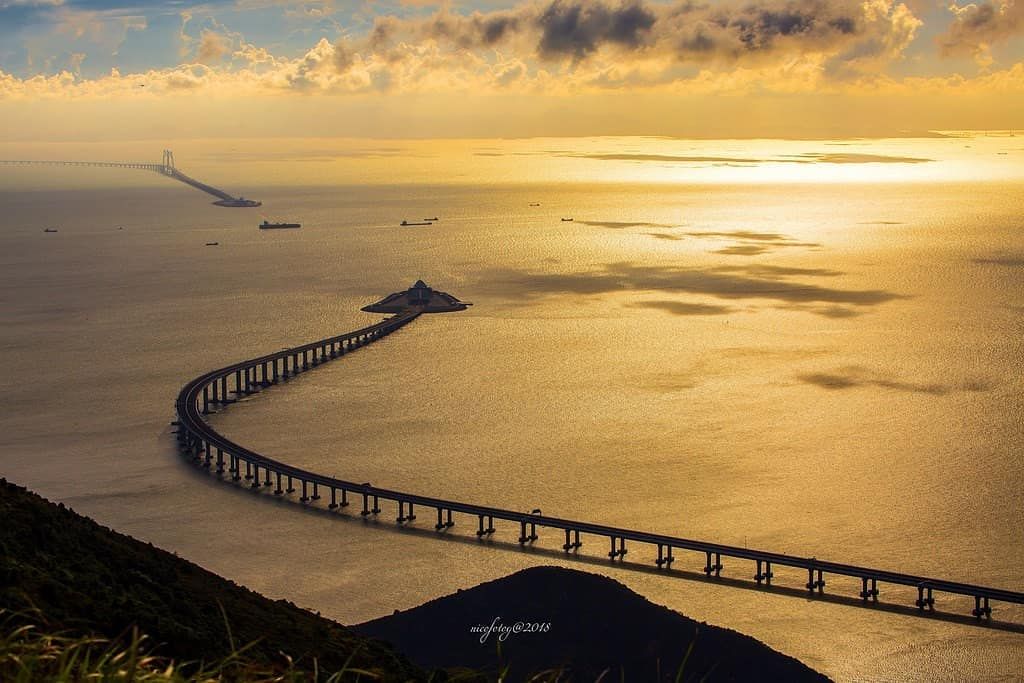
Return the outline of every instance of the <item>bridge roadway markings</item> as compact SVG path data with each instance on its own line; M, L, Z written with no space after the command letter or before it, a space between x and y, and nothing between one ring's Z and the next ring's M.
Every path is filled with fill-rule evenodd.
M397 503L399 525L415 520L415 506L437 510L436 531L448 530L455 525L451 515L455 512L478 518L477 537L489 537L495 533L494 519L519 524L519 545L538 541L537 527L561 530L566 536L562 548L568 553L579 551L582 533L609 539L609 560L624 560L627 540L657 548L656 567L670 569L675 558L672 550L687 550L705 554L704 574L709 578L721 576L723 557L754 561L756 565L755 582L771 585L774 565L807 571L806 589L811 596L824 593L826 575L851 577L862 581L859 596L864 604L878 602L879 582L917 588L918 597L914 604L921 613L935 611L934 591L974 598L973 616L980 620L991 620L990 600L1024 605L1024 593L1001 589L759 550L473 504L381 488L327 476L289 465L248 449L219 434L203 418L212 404L227 405L261 388L268 387L383 338L419 317L422 311L413 308L378 323L360 329L226 366L195 378L181 389L176 404L179 448L208 469L216 459L218 476L224 477L225 455L231 480L241 481L240 463L245 463L246 478L254 489L261 488L260 473L264 475L262 487L275 485L274 495L293 494L296 480L302 487L301 503L318 500L321 487L331 492L330 510L349 505L349 493L361 498L363 518L381 513L380 500ZM233 378L235 389L228 391Z

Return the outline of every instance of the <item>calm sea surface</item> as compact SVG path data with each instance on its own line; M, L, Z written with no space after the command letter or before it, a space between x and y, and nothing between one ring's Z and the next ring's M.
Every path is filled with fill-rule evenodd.
M477 543L473 520L459 520L454 540L438 541L426 512L414 531L395 530L390 509L377 522L311 511L217 483L178 458L170 430L175 395L185 380L212 368L377 321L358 308L421 279L475 305L466 312L424 317L378 344L211 417L217 428L244 445L296 465L376 485L480 503L1014 589L1024 590L1024 417L1024 196L1019 141L904 141L880 151L877 143L709 143L674 143L669 160L655 141L469 142L453 160L429 145L380 147L251 158L234 148L178 164L196 177L264 200L262 210L221 209L187 186L139 171L0 168L1 475L274 598L285 598L348 624L378 617L534 564L563 562L557 533L542 534L538 552L512 548L518 529L500 527L495 543ZM602 541L583 546L593 561L566 564L607 574L652 599L698 619L746 632L840 680L1011 680L1024 678L1024 635L609 567ZM301 231L258 231L262 216L302 221ZM704 555L679 553L675 568L699 572ZM995 618L1024 623L1024 609L996 604ZM727 559L724 574L748 578L754 567ZM732 168L708 157L773 157ZM911 604L917 593L883 587L883 597ZM856 595L860 582L835 580L826 590ZM974 605L939 595L940 607L966 612ZM400 228L398 222L438 216L431 228ZM800 587L805 577L779 570L775 582ZM651 551L635 547L628 559L649 564ZM855 153L915 159L864 162ZM65 156L97 158L78 148Z

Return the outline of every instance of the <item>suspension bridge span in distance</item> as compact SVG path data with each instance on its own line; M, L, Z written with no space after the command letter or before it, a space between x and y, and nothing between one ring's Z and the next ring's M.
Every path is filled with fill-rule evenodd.
M139 169L153 171L183 183L217 198L212 204L218 206L236 208L248 208L261 206L262 202L240 196L236 197L220 189L200 181L185 174L175 166L173 151L165 149L160 163L133 162L85 161L50 160L0 160L0 164L11 165L34 165L43 164L52 165Z

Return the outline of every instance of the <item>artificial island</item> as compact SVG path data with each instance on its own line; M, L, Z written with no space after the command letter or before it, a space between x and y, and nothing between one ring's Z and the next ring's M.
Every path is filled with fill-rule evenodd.
M462 302L450 294L433 289L421 280L417 280L408 290L393 293L378 301L361 309L366 312L379 313L399 313L412 309L425 313L436 313L462 311L473 304L466 302Z

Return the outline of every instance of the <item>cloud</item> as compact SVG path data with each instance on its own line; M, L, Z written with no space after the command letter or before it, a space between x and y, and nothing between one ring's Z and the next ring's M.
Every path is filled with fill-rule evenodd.
M771 233L742 230L735 231L702 231L688 232L687 235L697 237L749 240L768 242L786 242L790 239L785 235L778 233Z
M545 65L555 65L563 85L567 77L578 84L602 88L657 84L693 78L694 73L679 66L714 65L781 68L797 79L815 79L827 70L844 76L881 70L888 62L898 61L920 23L905 5L891 0L728 0L706 4L683 0L665 4L631 0L548 0L521 3L509 9L458 14L445 7L428 17L378 16L360 49L368 53L398 55L429 43L444 51L512 50L518 60L535 63L534 77L555 76ZM829 64L841 61L842 68Z
M984 0L966 5L950 4L948 9L953 15L953 20L946 32L937 39L943 54L949 56L971 54L983 66L988 66L992 60L989 52L990 46L994 43L1002 42L1024 31L1024 2L1013 0L998 1Z
M64 4L64 0L0 0L0 9L5 9L17 7L27 7L31 8L38 7L52 7L59 6Z
M227 55L231 52L231 48L228 39L224 36L213 31L204 29L201 34L199 45L196 52L195 61L201 64L211 65L221 61Z
M684 162L688 163L701 162L759 163L766 161L763 159L709 156L703 155L674 155L627 153L562 153L555 156L611 161L629 161L652 162Z
M830 372L805 373L797 376L799 381L830 390L843 390L866 387L876 387L905 392L932 395L943 395L956 391L982 392L992 389L995 385L989 381L976 379L953 384L934 382L929 383L907 381L899 379L890 373L873 370L857 366L849 366Z
M1005 267L1024 268L1024 255L1013 255L1009 256L999 256L983 258L977 258L973 261L978 264L1003 266Z
M73 73L80 74L82 64L86 58L86 54L81 52L75 52L70 55L68 59L68 67Z
M779 248L792 247L819 248L821 244L796 241L785 235L778 233L739 230L735 231L693 231L680 234L665 232L647 232L646 234L656 239L668 241L681 241L690 237L708 239L723 239L739 242L713 251L719 254L748 256L759 255ZM610 221L576 220L577 224L613 229L627 229L637 227L660 228L672 228L676 225L635 221Z
M914 164L931 162L933 159L914 157L894 156L858 153L807 153L800 156L821 163L846 164L881 163L905 163Z
M685 233L689 236L699 238L732 240L738 243L715 250L717 254L737 256L752 256L764 254L782 248L795 247L820 248L820 243L802 242L796 241L785 235L779 233L744 230L734 231L697 231ZM831 270L828 274L839 274ZM771 266L761 266L767 269Z
M608 6L601 2L583 2L579 0L554 0L541 13L535 22L541 28L537 51L542 59L551 59L567 56L580 60L595 52L604 44L612 44L635 49L647 43L657 19L653 11L643 6L638 0L615 7Z
M645 222L623 221L606 221L578 220L577 223L584 225L595 227L600 227L612 229L624 229L634 227L675 227L667 224Z
M477 290L499 296L511 296L520 301L552 296L592 296L626 292L641 292L686 293L733 301L762 300L785 304L820 314L822 306L872 307L902 298L899 294L883 290L849 290L830 287L792 278L827 277L841 275L839 271L758 265L699 268L651 265L624 262L604 266L594 270L575 272L548 272L537 270L495 269L486 272L476 286Z
M772 251L771 247L757 244L745 244L743 245L734 245L715 250L715 253L726 255L746 255L744 256L758 255Z
M807 153L761 158L715 156L711 155L676 155L625 153L560 153L555 156L612 161L628 161L669 163L674 162L697 163L734 164L792 163L806 164L813 163L850 164L875 163L923 163L933 161L932 159L859 153Z
M343 39L322 39L303 53L273 53L265 46L253 45L207 19L209 38L185 36L193 11L180 9L182 56L216 67L193 84L191 90L224 98L287 94L361 95L370 93L563 95L615 92L662 92L674 95L840 93L902 94L1022 92L1024 65L968 79L958 75L892 78L886 70L902 58L920 23L906 5L893 0L725 0L719 2L627 0L526 0L509 8L459 14L447 3L425 17L418 11L395 10L400 14L378 14L358 32L345 32ZM0 71L0 98L150 97L181 83L180 65L86 78L48 72L22 78ZM919 159L820 154L788 159L758 159L709 156L605 154L588 158L659 163L921 163ZM129 10L117 9L118 16L103 14L103 48L114 52L128 30L138 30L146 18L122 16ZM89 32L88 13L74 11L75 30ZM142 80L148 83L144 93L134 86Z
M668 300L656 300L630 304L635 308L648 308L665 311L677 316L716 315L728 314L737 310L731 307L720 305Z

